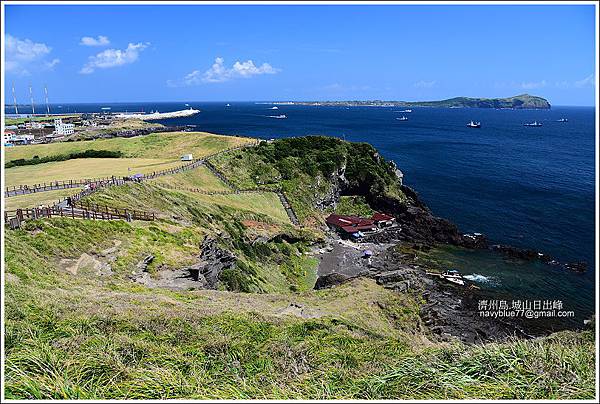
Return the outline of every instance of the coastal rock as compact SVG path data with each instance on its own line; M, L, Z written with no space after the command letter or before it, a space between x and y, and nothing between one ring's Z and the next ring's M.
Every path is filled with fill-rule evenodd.
M576 262L568 263L564 265L565 268L572 271L581 273L586 271L588 266L587 263L582 261L583 262Z
M328 288L341 284L347 281L352 278L345 275L338 273L334 272L326 275L319 276L314 287L316 290Z
M219 282L219 276L223 270L231 268L236 264L236 256L231 252L220 247L216 238L207 237L203 242L201 246L200 262L187 268L194 280L200 282L204 283L207 288L216 289Z

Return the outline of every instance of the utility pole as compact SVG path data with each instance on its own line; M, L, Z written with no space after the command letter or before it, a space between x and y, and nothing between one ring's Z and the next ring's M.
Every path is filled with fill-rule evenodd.
M12 84L12 92L14 104L15 114L18 115L17 101L15 93L14 82Z
M48 99L48 95L47 86L44 87L45 95L45 100L47 112L47 116L51 115L50 114Z
M32 112L32 118L34 114L35 115L34 101L33 96L32 89L31 85L29 85L29 89L31 102Z

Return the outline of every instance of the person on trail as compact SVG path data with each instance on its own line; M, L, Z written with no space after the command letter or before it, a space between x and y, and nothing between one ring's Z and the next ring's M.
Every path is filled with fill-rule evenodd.
M66 205L67 207L71 207L72 205L72 199L70 196L66 198Z

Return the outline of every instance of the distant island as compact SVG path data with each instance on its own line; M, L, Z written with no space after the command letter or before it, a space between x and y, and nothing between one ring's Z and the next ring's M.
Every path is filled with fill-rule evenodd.
M551 109L550 103L544 98L527 94L523 94L507 98L480 98L458 97L437 101L384 101L380 100L362 101L313 101L291 102L275 102L271 104L280 105L298 105L321 106L366 106L389 107L428 107L451 108L484 108L507 109Z

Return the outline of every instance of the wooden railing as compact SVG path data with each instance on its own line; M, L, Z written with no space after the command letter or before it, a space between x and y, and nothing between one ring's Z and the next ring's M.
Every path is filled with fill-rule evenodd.
M131 176L115 176L99 178L59 180L30 185L23 185L8 187L5 188L5 197L10 197L32 193L63 189L83 187L87 185L110 184L116 185L116 181L121 185L124 181L137 180L144 180L156 178L162 176L175 174L198 167L203 164L207 159L218 155L227 152L247 147L255 146L259 142L254 142L219 151L174 168L143 174L139 177Z
M22 223L28 220L57 217L77 219L100 220L123 220L130 221L135 220L152 221L156 219L154 212L113 208L107 206L75 204L68 207L51 207L24 209L20 209L4 212L4 217L5 223L9 225L12 230L21 227Z

